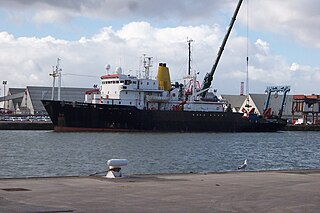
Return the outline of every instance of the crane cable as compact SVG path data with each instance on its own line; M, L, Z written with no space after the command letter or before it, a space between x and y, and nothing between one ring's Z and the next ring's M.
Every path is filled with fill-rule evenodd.
M249 110L249 106L250 108L249 101L249 5L249 0L247 0L247 5L246 10L247 8L246 21L247 23L245 24L247 25L246 28L246 59L246 88L247 102L246 106L247 106Z

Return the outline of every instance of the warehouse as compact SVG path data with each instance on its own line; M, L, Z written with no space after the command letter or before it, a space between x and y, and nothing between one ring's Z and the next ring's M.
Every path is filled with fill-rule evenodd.
M52 100L52 87L30 86L25 87L27 88L9 88L7 97L1 97L0 102L5 102L5 106L3 108L7 111L5 112L20 115L47 115L47 114L40 100L47 99ZM84 101L85 97L85 92L93 88L81 88L61 87L61 100L76 101ZM57 88L54 94L54 99L57 100Z

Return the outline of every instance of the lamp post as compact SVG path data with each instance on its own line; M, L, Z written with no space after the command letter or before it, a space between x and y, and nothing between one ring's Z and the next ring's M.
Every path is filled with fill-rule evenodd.
M6 89L5 89L7 82L8 81L4 81L2 82L4 86L4 114L6 113L6 102L5 98L6 94L5 93L6 93Z

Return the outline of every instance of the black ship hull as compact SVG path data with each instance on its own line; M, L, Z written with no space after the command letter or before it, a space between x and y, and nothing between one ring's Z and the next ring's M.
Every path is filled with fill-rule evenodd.
M252 119L244 118L241 113L223 112L202 112L180 111L141 110L133 106L108 105L102 104L95 104L79 102L56 101L46 100L41 100L53 123L55 131L152 131L175 132L273 132L281 130L286 125L286 121L282 119L267 119L256 117Z

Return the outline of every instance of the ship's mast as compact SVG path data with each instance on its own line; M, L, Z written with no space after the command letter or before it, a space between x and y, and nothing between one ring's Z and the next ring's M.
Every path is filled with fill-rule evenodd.
M191 101L195 101L199 93L197 90L197 74L195 70L193 74L191 74L191 53L192 55L191 48L191 43L195 41L191 39L189 39L187 40L188 46L188 72L186 78L187 80L189 77L190 81L190 86L192 87L191 94L193 95L191 95L189 100ZM192 86L191 84L192 82Z
M210 72L211 73L207 73L204 79L201 90L206 90L202 93L202 97L206 97L205 96L208 90L205 89L208 89L211 85L211 83L213 79L213 76L215 72L221 57L227 41L230 34L233 26L235 22L236 18L243 0L239 0L238 4L232 18L227 32L221 45L214 64Z
M149 79L150 77L150 67L154 66L153 65L152 60L153 57L147 57L144 53L143 62L145 77L145 79Z
M62 69L60 67L60 63L61 59L59 58L57 58L56 73L58 73L58 100L62 99L61 98L61 87L62 75L61 73Z
M52 73L48 74L53 77L52 93L51 100L54 100L54 96L55 84L55 79L57 76L56 72L55 71L54 66L52 66L53 70L52 69Z
M52 73L48 74L53 77L52 93L51 100L54 100L55 81L56 76L57 77L59 78L58 81L58 100L60 100L61 88L61 73L62 69L60 67L60 60L62 59L58 58L57 59L57 64L56 66L52 66L53 70L52 69Z

